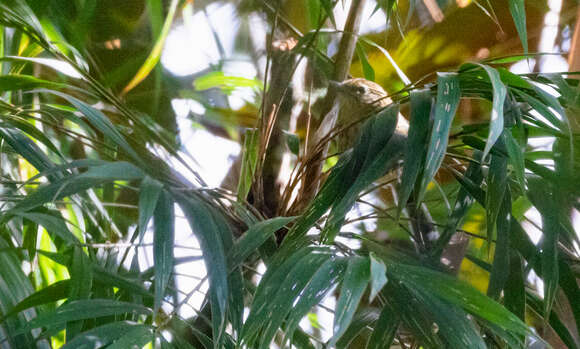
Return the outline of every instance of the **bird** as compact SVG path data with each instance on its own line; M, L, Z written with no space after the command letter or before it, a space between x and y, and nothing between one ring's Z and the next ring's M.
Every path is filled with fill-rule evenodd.
M363 121L370 115L392 104L392 100L388 96L387 92L378 84L369 80L362 78L352 78L341 82L329 81L329 88L335 92L338 104L338 114L336 122L336 127L342 131L337 135L336 140L338 151L342 152L352 147L358 137L362 127ZM394 133L405 137L408 135L409 125L408 121L399 113L396 127Z
M334 91L338 108L336 122L336 127L340 130L336 137L338 151L343 152L353 147L362 129L363 121L373 114L390 105L392 101L384 89L376 83L363 78L352 78L341 82L329 81L329 88ZM405 207L409 215L412 230L416 240L422 245L429 243L428 236L435 229L430 222L430 216L425 207L417 207L415 202L408 202ZM396 126L390 142L399 150L398 155L393 154L393 156L403 156L407 143L409 128L409 123L402 114L398 113Z
M329 150L330 138L335 140L337 153L343 153L352 148L359 136L366 118L391 104L392 102L385 90L375 82L362 78L352 78L340 82L329 80L327 98L333 101L332 107L325 115L315 133L307 144L305 157L307 165L300 197L302 198L294 208L298 213L315 196L322 178L322 172L323 164ZM396 138L406 139L410 123L399 113L397 123L394 133L401 136Z

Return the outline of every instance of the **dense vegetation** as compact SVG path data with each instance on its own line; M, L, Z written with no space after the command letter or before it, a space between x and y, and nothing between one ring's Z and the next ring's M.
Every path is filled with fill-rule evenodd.
M548 5L545 1L378 0L375 10L386 17L387 25L377 32L360 32L370 14L362 15L366 0L236 1L236 56L226 57L217 32L205 40L215 40L222 56L205 69L188 76L175 76L158 63L170 29L216 7L214 2L144 0L1 0L0 15L0 348L123 348L136 347L191 348L280 347L313 348L458 348L579 347L580 311L578 217L580 190L579 122L580 92L576 72L543 73L539 63L556 55L535 52ZM336 125L328 137L316 138L334 101L334 94L325 90L329 80L345 80L350 74L376 81L388 90L394 103L367 117L353 148L338 154L333 139L354 125ZM199 129L240 143L242 151L220 188L209 187L184 147L171 101L190 98L203 107L203 113L187 115ZM575 2L567 1L559 13L558 40L565 41L575 29ZM399 110L411 123L405 147L396 149L391 138ZM228 63L239 58L255 65L256 78L225 70ZM266 46L256 47L250 30L257 17L267 28ZM239 108L231 105L228 97L240 89L250 95ZM346 28L337 29L336 8L345 6ZM182 275L180 265L202 266L207 272ZM516 63L532 72L518 75L509 69ZM333 324L322 323L322 312L333 314ZM193 316L184 312L198 298Z

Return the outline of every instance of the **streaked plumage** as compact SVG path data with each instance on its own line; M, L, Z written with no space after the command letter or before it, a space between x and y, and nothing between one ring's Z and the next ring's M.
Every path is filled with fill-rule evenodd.
M336 124L340 129L358 120L362 120L370 114L383 108L392 103L391 99L387 97L387 94L381 86L371 81L361 78L354 78L343 81L342 83L332 82L330 88L335 89L339 103L339 112ZM362 121L354 124L342 132L337 137L338 151L345 151L353 145L357 138L364 122ZM409 126L407 120L399 113L397 125L395 132L403 135L407 135Z

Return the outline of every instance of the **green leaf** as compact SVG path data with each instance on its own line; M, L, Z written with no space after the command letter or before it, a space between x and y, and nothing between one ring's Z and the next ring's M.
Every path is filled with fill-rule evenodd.
M347 330L370 279L370 262L369 258L359 257L355 256L350 259L344 277L339 298L337 301L333 329L333 336L329 341L329 346L333 346Z
M337 27L336 22L334 16L334 10L333 10L337 2L336 0L320 0L320 2L325 13L328 17L332 23L335 29Z
M19 212L30 210L43 204L57 200L103 184L112 182L116 180L133 180L142 178L143 174L138 168L127 162L120 161L105 164L100 166L90 167L88 171L81 174L71 175L58 180L51 184L41 187L21 201L13 208L9 212L15 214Z
M146 325L138 325L133 328L129 329L125 334L114 341L111 345L107 346L107 349L116 349L137 348L141 348L147 344L155 340L154 329L153 327Z
M124 314L143 315L151 315L151 309L138 304L106 299L93 299L89 300L80 300L67 303L61 306L52 312L42 314L28 322L25 330L65 323L71 321L95 318L107 316Z
M41 289L22 300L7 312L0 318L0 323L3 322L7 318L24 310L45 304L52 303L68 297L70 286L70 280L64 280L58 281Z
M509 6L510 12L512 16L524 50L524 53L527 55L528 51L527 32L526 25L525 0L509 0Z
M0 75L0 92L19 90L27 90L43 88L52 89L61 89L67 87L67 85L45 80L39 79L32 76L26 75Z
M411 85L411 81L395 61L386 49L374 42L368 39L363 37L359 37L359 41L363 42L379 50L387 59L393 67L395 70L399 78L400 78L404 85Z
M247 196L251 187L257 163L258 149L258 136L259 134L257 130L246 130L244 137L244 141L242 149L242 162L237 190L238 192L237 196L238 202L245 202Z
M353 152L348 152L340 157L337 163L332 169L330 174L315 198L292 227L284 240L283 244L288 243L285 241L294 241L305 235L308 230L330 207L345 190L345 179L351 179L353 170L352 167Z
M154 68L160 60L162 51L165 43L165 40L170 31L177 8L177 7L180 2L179 0L172 0L168 10L168 13L164 24L160 34L159 35L151 52L136 74L123 90L121 94L125 94L131 90L145 79Z
M242 341L251 347L257 339L260 338L260 331L264 325L263 319L272 315L270 305L275 298L281 286L294 268L303 258L316 254L326 258L328 257L328 248L319 249L309 246L297 250L285 248L278 252L277 260L271 262L266 273L263 277L255 293L249 315L244 324L242 335Z
M173 201L167 192L162 191L156 206L154 214L154 228L153 255L155 271L155 294L154 311L155 313L160 309L162 300L163 300L167 286L173 272L174 259L173 250L175 230L174 204Z
M23 134L22 131L8 128L0 127L0 137L13 148L15 152L19 154L40 172L48 170L55 166L53 163L39 147L28 137ZM52 176L48 179L55 180L59 176Z
M496 230L496 223L499 212L503 203L503 196L507 189L507 158L501 155L492 154L488 175L486 179L487 187L485 201L487 230L488 242L491 242L492 239ZM498 152L505 152L505 147L501 140L494 146L498 149Z
M504 304L507 309L523 321L525 321L526 307L526 293L525 288L526 276L524 275L523 268L522 258L516 250L512 248L509 252L510 253L509 268L509 274L506 281L504 291ZM520 341L524 341L525 336L520 336Z
M119 321L105 324L91 329L80 334L61 347L61 349L76 349L80 348L87 349L94 349L104 347L131 332L136 328L151 328L149 326L128 321Z
M554 111L550 109L546 102L534 97L529 94L519 90L513 90L515 94L522 100L529 104L532 108L552 124L553 126L547 124L541 121L536 118L531 118L534 122L536 124L541 127L542 130L550 134L562 135L562 131L563 125L556 115ZM556 127L557 129L553 128Z
M414 294L418 301L418 305L432 315L433 322L437 330L437 335L441 336L445 341L447 346L451 348L472 348L485 349L486 346L481 336L475 328L474 324L468 317L464 311L435 296L428 291L416 289L409 290Z
M135 280L133 280L113 272L106 270L101 267L97 265L93 264L93 270L94 280L100 284L112 288L118 288L122 291L126 291L128 294L141 296L152 300L155 296L151 293ZM145 271L143 271L144 277L149 277Z
M229 290L227 311L228 309L228 316L232 330L232 335L239 339L242 329L244 306L244 293L246 290L244 286L244 281L241 267L231 269L228 278L228 290ZM223 245L225 251L231 251L234 246L234 233L224 213L217 210L212 210L211 213L218 229ZM226 335L225 340L229 340Z
M441 348L445 347L439 335L433 333L434 325L433 316L430 309L426 309L418 298L406 287L391 282L387 287L386 298L389 306L395 311L391 312L396 315L402 323L403 328L408 329L415 339L424 346L428 348Z
M229 292L227 263L221 235L211 212L212 208L193 195L176 192L173 197L181 207L187 219L192 230L195 234L199 241L203 254L204 261L207 268L210 287L210 297L212 312L212 319L214 336L213 338L215 347L221 344L225 330L228 299Z
M78 238L72 234L66 225L64 220L61 216L57 216L50 214L41 213L33 212L15 212L15 215L22 217L34 222L39 225L43 226L49 233L52 233L58 236L62 239L69 244L79 243Z
M143 161L135 151L129 144L120 132L102 112L76 98L64 93L53 91L47 91L65 99L81 112L91 123L94 126L99 130L114 143L122 149L136 161L139 164L145 163Z
M558 206L553 187L545 183L542 179L530 177L529 182L530 190L527 192L530 199L540 212L542 218L543 238L541 246L541 259L542 279L544 283L544 315L549 316L558 291L559 276L558 259L558 243L561 226L558 219Z
M458 306L470 313L497 325L502 329L519 334L527 335L531 334L530 329L520 319L490 298L482 294L471 286L448 275L421 267L401 264L397 263L387 263L387 271L392 277L401 281L408 287L413 290L417 289L426 294L430 293L450 303Z
M401 185L399 191L399 200L398 204L397 217L399 217L402 210L406 205L420 172L426 158L429 123L432 103L431 92L427 89L421 90L414 90L410 92L411 113L410 126L408 136L408 141L404 160L403 172L401 178Z
M372 302L376 296L387 283L386 271L386 267L383 261L375 256L374 253L371 252L369 256L370 258L370 272L371 280L370 287L371 285L371 290L369 298L369 303L373 303Z
M253 253L271 236L277 231L295 219L295 217L277 217L265 221L259 222L249 228L234 245L228 256L230 268L239 266L249 255Z
M490 130L486 145L483 152L483 159L485 159L491 148L502 134L504 127L504 118L503 111L505 99L507 94L507 90L505 86L502 82L499 74L497 70L489 66L481 64L477 64L485 70L490 79L493 89L493 99L492 112L490 122Z
M426 157L425 168L418 197L418 202L423 201L427 185L432 181L444 158L448 142L449 131L460 100L460 88L458 75L454 73L438 73L438 78L437 99L435 109L435 117Z
M406 147L406 136L394 133L395 128L398 118L398 106L393 106L385 109L365 123L360 137L354 147L352 155L348 161L351 172L339 170L337 180L342 183L338 190L333 194L337 196L333 201L331 211L325 225L322 235L322 241L333 241L340 229L348 212L356 201L360 192L393 168L398 162Z
M198 91L202 91L214 88L220 88L226 93L238 88L253 88L260 91L263 87L263 85L258 79L250 79L242 77L225 75L223 71L214 71L206 74L195 79L193 83L194 89Z
M292 334L298 327L300 322L310 309L321 302L327 294L341 279L347 266L347 262L346 258L332 258L328 260L317 270L301 293L297 303L294 305L294 309L289 314L286 324L286 329L284 338L293 338Z
M297 156L299 155L300 149L299 143L299 139L297 135L286 131L283 131L286 138L286 142L288 147L292 153L293 154Z
M89 299L91 293L93 280L91 261L82 249L81 247L75 245L73 253L72 264L70 268L70 285L68 301ZM66 329L66 335L67 341L75 337L82 329L83 325L83 321L76 321L74 322L68 322Z
M145 176L140 186L139 205L139 235L141 241L146 231L148 223L154 212L163 187L161 183L154 179L148 176Z
M6 126L6 128L10 128L18 130L27 134L33 139L37 142L41 143L56 154L61 158L64 158L59 148L57 148L51 140L41 130L37 128L32 124L28 122L23 121L16 119L9 119L4 122L0 122L0 126ZM30 140L26 140L23 138L18 141L30 142ZM18 152L18 147L22 145L20 143L17 148L12 147ZM16 136L17 135L12 135L12 137ZM0 133L2 132L0 129Z
M366 348L369 349L389 349L393 341L400 322L395 310L387 303L383 308L373 330Z
M487 294L492 298L497 299L499 298L501 292L508 281L510 270L510 241L509 237L510 231L511 201L509 186L505 185L504 188L505 192L497 218L497 234L495 246L493 262Z
M259 348L265 349L270 348L270 344L273 338L286 317L290 312L294 311L294 304L296 299L301 295L304 288L325 262L331 259L333 255L327 251L322 250L320 253L312 253L307 255L294 264L292 269L285 276L284 280L279 286L274 297L270 299L264 304L256 304L259 306L266 308L266 315L269 321L263 322Z
M358 57L361 64L365 79L372 81L375 81L375 72L368 60L367 55L365 51L363 46L359 43L357 42L356 48L356 52Z
M144 174L140 169L131 163L123 161L118 161L116 162L106 163L102 165L89 167L87 171L78 176L81 180L86 179L95 179L118 180L137 180L143 178Z
M366 334L370 332L366 329L369 327L375 322L376 322L379 316L379 312L373 308L366 308L356 313L350 325L347 330L336 344L337 349L352 348L352 343L357 337L364 338Z
M525 172L524 151L517 142L510 131L506 130L503 134L503 142L507 148L507 152L509 156L509 161L512 167L521 190L524 192L526 187Z
M62 60L51 58L30 57L10 56L0 58L0 60L9 60L29 62L46 66L53 69L58 72L72 78L78 79L82 78L82 76L78 69L69 63Z

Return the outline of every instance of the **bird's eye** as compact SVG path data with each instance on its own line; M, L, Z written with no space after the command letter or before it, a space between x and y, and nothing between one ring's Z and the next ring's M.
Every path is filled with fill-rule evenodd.
M366 92L366 88L363 86L357 86L355 90L357 94L364 94Z

